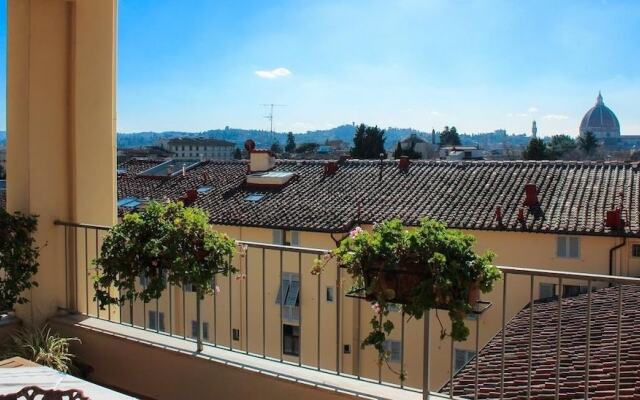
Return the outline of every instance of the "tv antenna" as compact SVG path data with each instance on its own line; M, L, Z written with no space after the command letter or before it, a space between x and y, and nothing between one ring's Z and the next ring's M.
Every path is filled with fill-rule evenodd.
M272 138L273 136L273 125L274 111L274 107L283 107L287 106L283 104L278 104L271 103L267 104L262 104L262 106L267 107L268 107L269 111L269 114L263 117L270 121L270 134Z

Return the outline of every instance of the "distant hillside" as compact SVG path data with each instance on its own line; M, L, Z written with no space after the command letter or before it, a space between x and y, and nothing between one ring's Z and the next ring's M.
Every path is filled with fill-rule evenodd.
M169 139L177 137L203 137L220 139L230 141L241 147L248 138L255 141L259 147L268 147L275 142L286 143L287 133L283 132L275 132L271 135L268 131L228 128L198 132L177 132L173 131L159 132L118 133L118 147L122 148L143 146L150 145L162 139ZM351 144L355 130L354 125L344 125L326 130L309 131L305 133L295 134L296 143L323 143L327 140L339 139ZM399 139L414 133L426 140L431 141L431 134L410 129L386 128L386 147L392 148Z
M221 139L235 143L237 147L242 147L246 139L253 139L259 147L270 147L276 140L283 145L286 143L287 133L281 132L274 132L272 136L268 131L260 130L227 128L196 132L169 131L161 132L150 132L118 133L117 138L118 148L129 148L152 145L163 139L169 139L179 137L203 137ZM511 135L503 131L497 131L492 133L472 134L460 134L461 140L464 145L479 145L486 148L492 145L504 143L513 146L525 146L531 138L525 134ZM342 125L331 129L311 131L304 133L295 134L296 143L323 143L327 140L339 139L351 146L355 129L354 125ZM393 149L397 141L411 134L415 134L419 137L428 142L432 141L431 133L416 130L408 128L398 128L390 127L385 129L385 145L387 149ZM0 131L0 146L6 146L6 131Z

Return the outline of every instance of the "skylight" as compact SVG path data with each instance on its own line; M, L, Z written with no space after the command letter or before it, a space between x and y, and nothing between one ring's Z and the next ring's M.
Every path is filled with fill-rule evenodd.
M126 169L122 168L117 168L116 172L117 172L118 175L121 175L126 173L127 171Z
M245 200L253 202L257 202L261 200L264 196L264 194L254 193L250 194L245 197Z
M204 186L197 189L197 191L198 193L203 194L210 192L212 189L213 188L208 186Z
M138 206L143 203L138 199L133 197L129 197L119 200L117 203L118 207L121 207L134 208Z

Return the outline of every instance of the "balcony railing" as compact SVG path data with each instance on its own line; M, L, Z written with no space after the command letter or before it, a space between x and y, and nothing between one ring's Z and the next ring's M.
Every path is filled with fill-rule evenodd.
M555 284L550 301L557 302L557 336L554 381L554 399L562 398L561 374L562 320L572 310L563 310L562 288L584 286L587 305L584 377L582 381L585 397L589 395L590 380L592 295L594 289L615 286L617 294L614 305L617 319L615 379L612 383L616 399L621 394L621 330L623 315L623 286L640 287L640 279L614 276L507 267L499 267L504 275L502 282L486 297L492 302L467 323L472 333L464 346L476 355L465 360L466 368L473 367L473 383L461 389L453 384L456 372L456 343L450 340L440 343L431 338L441 329L434 321L444 322L432 311L429 318L407 321L401 311L389 315L398 329L395 338L400 345L396 359L397 370L410 370L408 381L403 381L375 362L375 350L359 348L372 311L363 301L345 295L349 282L339 268L330 268L318 277L308 273L314 260L328 250L239 241L247 249L244 255L235 257L233 261L244 277L239 280L233 277L214 277L222 292L198 301L188 288L169 286L160 298L150 303L136 302L100 310L93 300L92 277L97 273L91 262L99 252L104 236L110 227L64 222L55 222L64 230L66 269L66 303L60 307L72 312L192 341L198 350L207 345L311 369L423 393L424 399L429 398L430 390L443 390L450 398L513 398L513 389L504 383L507 366L506 325L515 314L529 307L528 341L522 344L527 354L526 379L519 388L519 398L536 398L533 381L534 335L534 306L540 296L536 294L536 284ZM500 339L501 350L499 382L495 393L488 394L479 392L481 348L492 339Z

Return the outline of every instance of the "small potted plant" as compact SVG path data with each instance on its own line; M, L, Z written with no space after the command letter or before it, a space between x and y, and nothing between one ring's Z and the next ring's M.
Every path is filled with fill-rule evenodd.
M23 294L26 290L38 286L37 282L33 281L33 276L37 273L39 264L38 262L39 250L34 237L37 227L37 217L18 213L10 214L0 207L0 314L3 312L12 313L15 304L23 304L29 301Z
M238 272L231 262L236 250L236 242L226 235L213 229L209 222L209 215L204 211L197 208L185 207L181 202L164 204L151 201L142 211L126 214L122 222L114 226L104 239L100 255L95 261L97 272L94 282L95 298L102 310L109 304L121 305L129 300L131 308L134 301L139 299L145 302L159 298L169 284L181 287L186 284L190 284L196 292L199 300L208 294L214 294L219 291L213 279L216 274L228 275ZM145 276L147 284L139 289L135 284L138 276ZM113 293L119 294L114 298Z
M389 354L384 350L384 342L395 327L387 318L390 304L400 304L407 317L419 319L428 311L435 308L447 309L452 323L451 333L447 333L441 323L441 338L448 336L457 341L467 340L469 330L463 321L479 299L479 292L489 292L502 273L492 264L494 255L489 252L478 256L473 250L474 238L458 230L449 229L442 223L427 219L422 220L419 226L414 229L406 229L398 219L376 224L371 233L356 226L338 247L315 264L312 273L320 273L331 259L335 258L339 267L346 269L355 282L350 293L359 293L372 304L374 314L370 322L373 329L360 345L364 347L371 345L378 351L379 362L388 361ZM404 370L399 373L404 380Z

